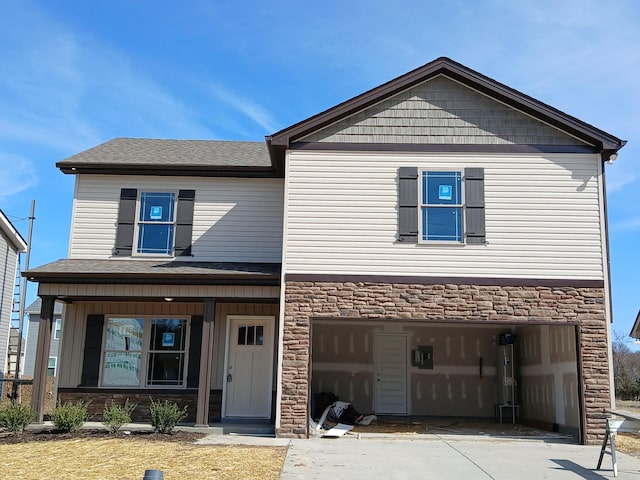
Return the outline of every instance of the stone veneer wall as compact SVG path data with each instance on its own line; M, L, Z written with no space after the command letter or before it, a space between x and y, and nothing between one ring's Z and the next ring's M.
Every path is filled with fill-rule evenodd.
M105 407L114 403L123 404L128 399L130 403L137 404L131 415L133 422L142 422L149 423L149 409L151 398L156 402L175 402L180 407L187 406L188 415L184 422L195 422L195 418L197 399L197 390L187 391L183 390L171 392L164 391L160 392L146 391L129 391L123 390L117 391L105 389L101 391L97 389L86 390L82 389L76 390L64 388L58 392L58 404L81 401L89 402L88 410L90 421L102 421L102 415Z
M610 388L607 336L607 323L603 288L519 286L437 285L369 283L365 282L287 282L285 289L281 413L280 424L276 434L280 437L308 437L310 349L310 325L313 318L352 319L419 320L436 320L450 322L503 322L507 324L523 324L527 322L578 323L580 327L580 344L584 411L586 416L585 437L587 443L596 443L605 433L603 410L610 406Z
M115 403L123 404L126 400L137 405L132 414L132 422L149 422L149 407L151 397L157 402L174 402L181 407L187 406L187 416L183 422L190 423L195 422L197 403L197 390L193 389L181 390L122 390L86 388L77 389L65 388L58 391L58 404L81 401L90 402L88 408L91 421L101 421L105 406ZM209 423L220 422L222 390L211 390L209 406Z

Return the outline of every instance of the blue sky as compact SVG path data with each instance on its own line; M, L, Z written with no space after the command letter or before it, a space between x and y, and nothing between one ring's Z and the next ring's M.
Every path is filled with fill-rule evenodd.
M255 141L444 55L628 141L614 164L607 167L607 180L614 309L614 331L628 333L640 306L638 290L640 206L640 3L634 0L476 0L428 0L216 1L117 0L88 2L59 0L55 2L22 0L1 2L0 16L0 206L26 238L30 200L37 200L31 267L66 257L74 179L56 170L55 162L115 137L247 140ZM28 301L35 299L35 288L30 287Z

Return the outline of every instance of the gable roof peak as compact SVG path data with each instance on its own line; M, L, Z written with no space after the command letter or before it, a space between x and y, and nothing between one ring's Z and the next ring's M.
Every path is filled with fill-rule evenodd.
M284 151L298 140L329 125L337 122L399 93L439 75L443 75L502 103L556 128L591 145L595 145L603 155L613 153L623 147L626 142L593 126L480 73L447 57L443 56L370 90L271 135L265 138L275 164L283 161Z

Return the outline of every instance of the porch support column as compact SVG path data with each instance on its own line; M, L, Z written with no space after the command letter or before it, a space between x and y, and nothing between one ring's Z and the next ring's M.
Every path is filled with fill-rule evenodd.
M216 299L207 299L204 303L204 309L202 333L199 378L197 399L196 422L196 426L201 427L207 427L209 416L209 404L213 363L214 326L216 303Z
M39 322L34 371L33 386L31 404L31 408L35 415L34 423L43 423L47 375L48 371L48 362L50 346L53 314L54 314L55 297L47 296L43 296Z

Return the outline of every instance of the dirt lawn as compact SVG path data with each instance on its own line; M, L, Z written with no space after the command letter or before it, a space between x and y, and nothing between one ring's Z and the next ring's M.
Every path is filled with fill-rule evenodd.
M640 458L640 434L620 433L616 435L616 450L621 451ZM630 401L616 400L616 408L637 414L640 416L640 401Z
M85 480L141 480L146 469L163 470L165 480L179 480L192 478L224 480L247 479L274 480L279 478L287 451L286 447L256 447L242 446L196 445L194 441L204 435L190 432L176 432L171 435L140 433L110 435L104 432L82 430L73 434L58 434L47 432L25 432L24 436L16 437L0 432L0 477L5 478L19 478L23 480L44 480L77 478Z

